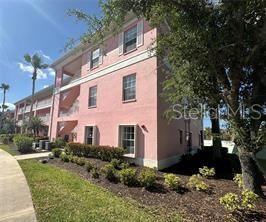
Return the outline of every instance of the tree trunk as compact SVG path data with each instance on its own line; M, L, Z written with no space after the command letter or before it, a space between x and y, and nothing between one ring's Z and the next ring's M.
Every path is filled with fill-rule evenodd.
M254 153L246 151L246 149L242 148L238 148L239 154L239 158L241 166L243 179L243 185L244 189L247 189L252 191L261 196L263 196L263 194L261 186L263 182L263 175L258 166L257 163Z
M3 94L3 98L2 109L2 113L0 117L0 129L4 128L3 127L4 119L4 115L5 101L6 95L6 91L4 88Z
M33 115L33 107L34 101L35 87L35 81L36 79L33 73L32 84L32 91L31 100L31 104L29 116L29 121L30 121Z
M209 112L210 112L211 126L212 135L213 145L213 152L214 158L221 158L221 151L222 145L220 135L220 129L218 113L217 108L211 108Z

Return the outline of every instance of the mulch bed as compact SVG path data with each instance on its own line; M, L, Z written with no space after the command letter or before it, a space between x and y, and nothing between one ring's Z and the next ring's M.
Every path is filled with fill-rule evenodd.
M219 202L219 198L226 193L231 192L240 193L240 191L236 184L232 180L218 179L203 180L212 188L208 193L185 189L185 185L188 182L189 176L182 175L178 174L182 181L183 182L184 188L180 193L167 189L163 184L163 172L158 172L158 181L155 188L151 190L147 190L141 187L129 187L119 183L114 183L109 181L101 176L99 179L93 179L90 173L87 172L85 168L72 163L66 163L57 158L55 159L51 159L48 163L75 173L95 184L106 188L119 196L131 198L142 204L152 206L158 206L162 209L165 209L165 213L170 215L173 213L178 213L188 221L210 222L235 221L224 209ZM257 212L248 218L242 218L236 221L266 221L266 200L259 200L258 205ZM107 163L97 159L90 159L91 162L95 164L99 168ZM136 167L139 170L143 167Z

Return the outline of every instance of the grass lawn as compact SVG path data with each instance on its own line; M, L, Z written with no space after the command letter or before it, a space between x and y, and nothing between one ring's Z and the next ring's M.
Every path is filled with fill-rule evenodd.
M9 145L2 144L0 145L0 149L1 149L5 151L14 156L15 155L17 155L17 152L14 150L10 149L10 146Z
M19 162L23 170L28 182L31 191L34 204L37 214L37 218L39 222L73 221L77 222L86 221L96 222L103 221L105 222L110 221L130 221L134 222L159 221L169 221L174 222L181 221L178 216L166 219L160 211L159 207L153 208L141 205L132 200L119 197L113 194L107 190L91 183L72 173L47 164L42 164L35 160L25 160Z

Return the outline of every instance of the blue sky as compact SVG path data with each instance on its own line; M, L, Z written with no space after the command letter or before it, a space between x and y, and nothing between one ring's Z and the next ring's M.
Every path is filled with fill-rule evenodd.
M85 25L81 23L77 23L75 19L66 15L67 8L77 8L82 9L90 13L99 13L99 9L97 0L0 0L0 83L4 82L10 84L10 89L7 95L7 102L12 103L30 94L31 88L30 68L23 63L23 57L25 53L31 53L38 52L43 55L44 60L48 64L62 55L62 50L69 37L77 38L81 33L85 31ZM39 75L36 85L37 91L48 85L53 83L54 79L52 69L48 69Z
M30 77L31 69L24 63L23 58L24 54L28 53L32 54L38 51L43 57L44 61L48 64L62 55L64 47L68 38L78 38L85 30L85 25L81 23L77 23L75 19L66 15L67 9L81 9L87 12L96 14L100 13L97 0L0 0L0 83L6 83L10 85L10 89L7 95L7 103L13 103L31 94L32 81ZM36 82L36 89L40 90L54 82L54 73L52 69L48 69L39 74L39 78ZM204 125L210 126L210 121L205 118ZM2 101L2 92L0 92L0 101Z

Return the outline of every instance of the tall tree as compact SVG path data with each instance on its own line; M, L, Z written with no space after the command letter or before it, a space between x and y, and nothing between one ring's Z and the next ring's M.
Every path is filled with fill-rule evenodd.
M9 90L10 86L8 84L2 83L0 87L1 90L3 90L3 95L2 110L2 114L4 114L4 110L6 98L6 92Z
M43 63L42 57L37 53L36 53L32 56L28 55L30 54L26 54L25 53L24 58L26 62L27 63L32 66L33 70L32 75L32 87L31 102L30 109L29 118L30 120L33 115L33 108L34 100L35 88L35 84L37 77L38 71L44 69L48 68L48 64Z
M265 134L264 127L266 119L266 77L265 73L266 47L266 27L265 16L266 0L243 0L239 1L223 0L218 1L204 0L107 0L102 3L103 15L100 19L100 24L95 29L95 18L91 17L80 11L71 11L77 18L86 21L89 27L87 31L94 30L94 36L102 32L111 32L115 25L119 27L129 12L133 11L136 15L145 17L152 26L160 26L165 23L168 28L168 32L158 34L155 49L158 56L167 57L172 69L171 74L166 76L165 84L165 91L170 90L168 95L178 102L179 97L174 98L172 92L176 91L174 95L186 88L190 88L194 92L206 90L206 95L198 93L202 100L216 101L217 97L221 98L221 104L227 112L226 119L229 123L234 133L234 138L238 151L242 169L244 188L262 195L260 173L256 160L255 155L261 148L265 140ZM87 42L92 36L90 32L81 37ZM215 86L217 93L209 93L208 86Z
M3 100L1 108L2 108L2 112L0 118L0 129L2 129L3 125L3 123L5 116L4 112L7 107L5 104L6 98L6 92L9 90L10 86L8 84L2 83L0 87L1 90L3 90Z

